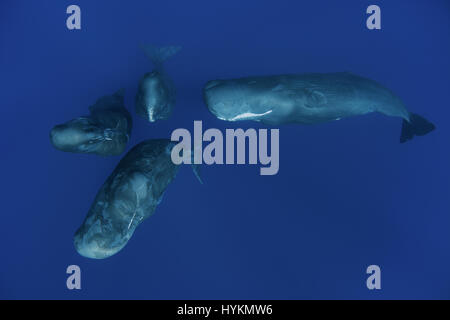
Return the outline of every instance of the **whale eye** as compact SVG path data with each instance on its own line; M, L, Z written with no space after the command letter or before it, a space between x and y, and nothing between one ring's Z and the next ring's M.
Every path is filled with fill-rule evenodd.
M327 103L327 101L326 97L322 92L315 90L308 89L304 89L306 98L306 101L305 106L312 108L318 107Z

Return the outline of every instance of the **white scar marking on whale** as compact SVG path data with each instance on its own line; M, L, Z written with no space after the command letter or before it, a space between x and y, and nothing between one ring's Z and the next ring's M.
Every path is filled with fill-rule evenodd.
M154 120L154 111L150 105L148 108L149 112L148 113L148 117L150 122L154 122L155 118Z
M274 110L269 110L269 111L259 114L247 112L240 115L238 115L228 120L231 121L232 121L244 119L252 119L256 118L261 117L272 112Z

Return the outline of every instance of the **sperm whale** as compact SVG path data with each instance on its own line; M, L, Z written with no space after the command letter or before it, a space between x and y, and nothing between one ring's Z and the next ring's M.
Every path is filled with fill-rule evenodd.
M276 125L288 123L307 124L312 124L341 119L347 117L377 112L393 117L401 117L403 121L400 142L405 142L416 136L422 136L434 130L436 126L421 116L408 111L401 100L391 91L375 81L346 72L338 73L314 73L248 77L228 80L214 80L207 82L203 90L204 99L208 108L217 118L228 121L254 120L271 125Z
M140 223L153 214L156 208L161 201L167 187L176 176L179 166L174 164L171 159L171 152L175 143L167 139L154 139L144 141L135 146L125 155L100 189L83 223L74 236L74 245L79 254L88 258L99 259L107 258L119 252L127 243ZM199 180L198 167L193 166L194 172Z
M173 82L166 72L163 66L163 62L178 52L182 48L177 46L157 47L149 45L142 46L145 53L152 62L154 66L154 70L145 74L139 82L138 89L135 100L135 110L138 115L146 119L150 122L154 122L160 119L166 119L171 115L176 99L176 91Z
M114 94L101 97L93 106L89 107L90 115L76 118L65 123L53 127L50 133L50 140L52 144L56 149L67 152L96 154L102 156L117 155L123 152L128 142L131 133L132 121L131 115L124 106L124 90L119 90Z

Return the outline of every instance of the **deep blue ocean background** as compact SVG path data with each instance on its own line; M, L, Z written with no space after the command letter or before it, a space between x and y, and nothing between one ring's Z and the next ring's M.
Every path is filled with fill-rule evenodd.
M418 299L450 299L450 153L448 145L450 134L450 1L349 1L236 1L129 1L109 0L37 1L1 0L0 7L1 196L0 269L0 298L7 299ZM90 260L77 255L71 237L82 222L96 194L122 156L110 157L66 153L55 150L49 142L49 131L54 125L85 114L97 98L126 87L126 103L135 123L127 150L146 138L168 138L175 128L193 129L193 120L203 120L203 128L264 128L256 122L222 122L212 115L203 103L201 89L207 80L255 75L347 71L379 81L400 96L409 110L432 120L438 129L430 134L400 145L401 119L372 114L314 126L280 125L280 172L274 176L259 176L259 166L202 166L204 185L199 184L188 166L182 167L153 216L141 224L125 249L107 260ZM151 124L135 115L133 104L139 78L153 68L138 44L181 45L183 49L165 65L178 90L177 102L171 119ZM70 32L66 27L66 9L72 3L82 7L82 30ZM82 290L66 289L66 267L74 263L82 267ZM366 8L373 3L381 7L382 29L371 31L366 28ZM366 267L372 264L381 266L381 290L366 289Z

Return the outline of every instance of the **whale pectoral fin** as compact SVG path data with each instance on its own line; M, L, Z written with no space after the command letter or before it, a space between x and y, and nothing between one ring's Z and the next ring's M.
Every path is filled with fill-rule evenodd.
M306 100L305 106L308 107L312 108L316 108L326 104L327 102L326 96L321 92L317 90L311 89L304 89Z
M191 167L195 176L202 185L203 183L203 181L201 177L200 164L195 164L194 159L194 149L193 149L189 151L190 153L191 163Z
M203 184L203 181L201 177L200 169L200 165L194 164L192 164L192 169L195 176L198 180L201 183L199 184Z

